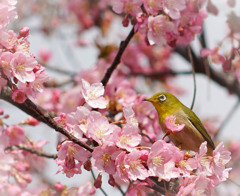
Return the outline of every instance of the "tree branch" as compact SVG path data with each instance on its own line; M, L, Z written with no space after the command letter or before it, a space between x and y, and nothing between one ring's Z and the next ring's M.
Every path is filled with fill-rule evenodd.
M135 34L134 30L134 26L133 25L132 29L127 37L124 41L121 41L119 49L117 54L113 62L109 68L107 70L102 80L101 79L101 83L104 85L102 86L106 86L113 72L117 67L117 66L120 62L122 55L128 45L130 41L134 35Z
M13 101L11 97L12 91L7 87L3 87L0 95L0 99L2 99L8 102L17 107L23 111L28 114L52 128L56 131L64 135L70 140L79 145L87 150L91 152L93 151L93 148L90 146L84 143L77 138L73 135L71 134L61 126L56 123L53 119L54 115L50 112L33 103L28 97L25 102L21 104L18 103Z
M56 159L57 157L57 155L55 154L51 154L40 151L23 145L15 145L16 149L17 147L18 149L26 151L32 153L30 154L35 154L39 156L47 158ZM14 150L14 148L13 148L14 146L10 146L12 147L7 147L7 150Z
M240 86L236 80L232 82L225 79L223 74L214 70L210 67L209 66L209 70L211 78L211 79L221 86L224 87L229 90L229 92L236 94L239 98L240 96ZM193 58L193 60L195 65L196 73L200 73L206 75L205 69L204 66L204 60L202 57L198 57L193 53L192 52ZM190 62L190 60L188 54L187 47L183 46L179 46L175 48L174 51L180 55L186 60L189 62Z

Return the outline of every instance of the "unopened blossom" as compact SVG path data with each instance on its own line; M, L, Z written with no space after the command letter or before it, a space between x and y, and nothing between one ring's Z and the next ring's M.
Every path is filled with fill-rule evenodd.
M131 180L135 180L139 179L141 180L145 180L149 175L147 170L142 163L142 162L140 158L141 156L141 152L135 149L124 157L124 166L129 179Z
M133 126L138 127L138 122L136 118L135 119L135 114L132 108L133 104L131 104L128 106L123 108L123 116L125 117L127 124L129 124Z
M90 182L92 181L89 181L84 184L79 186L77 190L77 194L78 196L83 195L92 195L96 192L92 183Z
M176 121L176 116L172 115L171 116L167 116L165 120L165 125L167 129L173 133L175 133L183 130L185 126L185 124L177 124Z
M22 37L27 37L29 34L29 27L22 27L19 31L19 36Z
M122 129L120 133L119 131L117 142L116 140L116 145L120 148L127 149L125 150L132 151L137 146L140 144L142 138L137 127L130 125L125 125Z
M112 175L115 174L116 170L115 165L115 160L120 151L117 151L117 147L114 145L107 145L103 144L102 146L95 147L95 148L92 154L92 158L93 166L94 166L99 170L97 171L102 172L106 171L107 173Z
M81 88L82 94L85 100L89 105L90 106L94 108L98 108L103 109L107 107L108 101L103 97L104 91L104 85L103 87L102 83L95 83L91 85L86 81L87 80L82 79L82 84Z
M176 161L176 157L178 157L180 153L179 149L173 145L169 143L167 143L163 140L159 140L152 145L148 158L147 164L149 169L149 172L150 176L155 176L165 180L168 181L172 178L175 178L179 176L179 170L175 166Z
M36 60L34 58L27 56L21 52L15 52L13 56L10 63L11 66L13 71L13 76L17 78L20 82L24 83L29 82L33 82L35 79L35 75L33 71L33 70L37 64Z

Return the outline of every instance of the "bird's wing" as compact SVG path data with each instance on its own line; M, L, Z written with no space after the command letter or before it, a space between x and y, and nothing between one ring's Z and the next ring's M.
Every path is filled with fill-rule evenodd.
M198 117L196 116L194 112L191 111L187 113L187 118L190 123L197 129L208 143L214 150L215 148L215 146L210 136L207 131L204 127L202 123ZM183 110L186 114L185 108L183 108Z

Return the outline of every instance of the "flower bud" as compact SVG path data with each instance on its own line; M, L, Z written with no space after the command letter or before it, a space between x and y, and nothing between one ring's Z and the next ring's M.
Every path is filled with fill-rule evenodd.
M27 37L29 34L29 28L27 27L22 27L19 32L19 36L22 37Z

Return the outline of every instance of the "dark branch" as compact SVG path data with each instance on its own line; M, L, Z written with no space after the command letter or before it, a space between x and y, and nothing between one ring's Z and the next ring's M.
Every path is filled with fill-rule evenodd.
M40 107L35 104L29 99L27 97L27 99L24 103L20 104L16 102L13 101L11 97L12 91L7 87L3 87L0 95L0 99L2 99L8 102L17 107L26 113L30 115L40 121L46 124L50 127L54 129L58 132L64 135L70 140L79 145L87 150L91 152L93 151L93 148L86 144L82 142L77 138L71 134L61 126L56 123L53 119L53 117L52 113Z
M128 45L130 41L134 35L135 34L134 29L134 25L133 27L126 39L123 41L121 41L119 49L117 54L113 62L109 68L107 70L102 80L101 79L101 83L104 85L102 86L106 86L113 72L117 67L118 64L120 63L122 55Z
M224 74L216 71L209 67L209 71L210 73L211 79L221 86L226 88L230 92L236 94L239 98L240 96L240 86L236 80L232 82L233 81L227 81L224 76ZM196 73L200 73L206 75L205 69L204 66L204 59L200 57L197 57L193 52L193 60L195 65ZM187 47L179 47L181 46L174 48L174 51L180 55L186 60L189 62L190 62L190 60L188 54Z
M140 76L153 78L151 77L161 77L172 76L181 75L185 75L192 74L192 71L181 71L177 72L173 71L169 70L171 71L159 72L148 73L134 72L129 75L136 76Z

